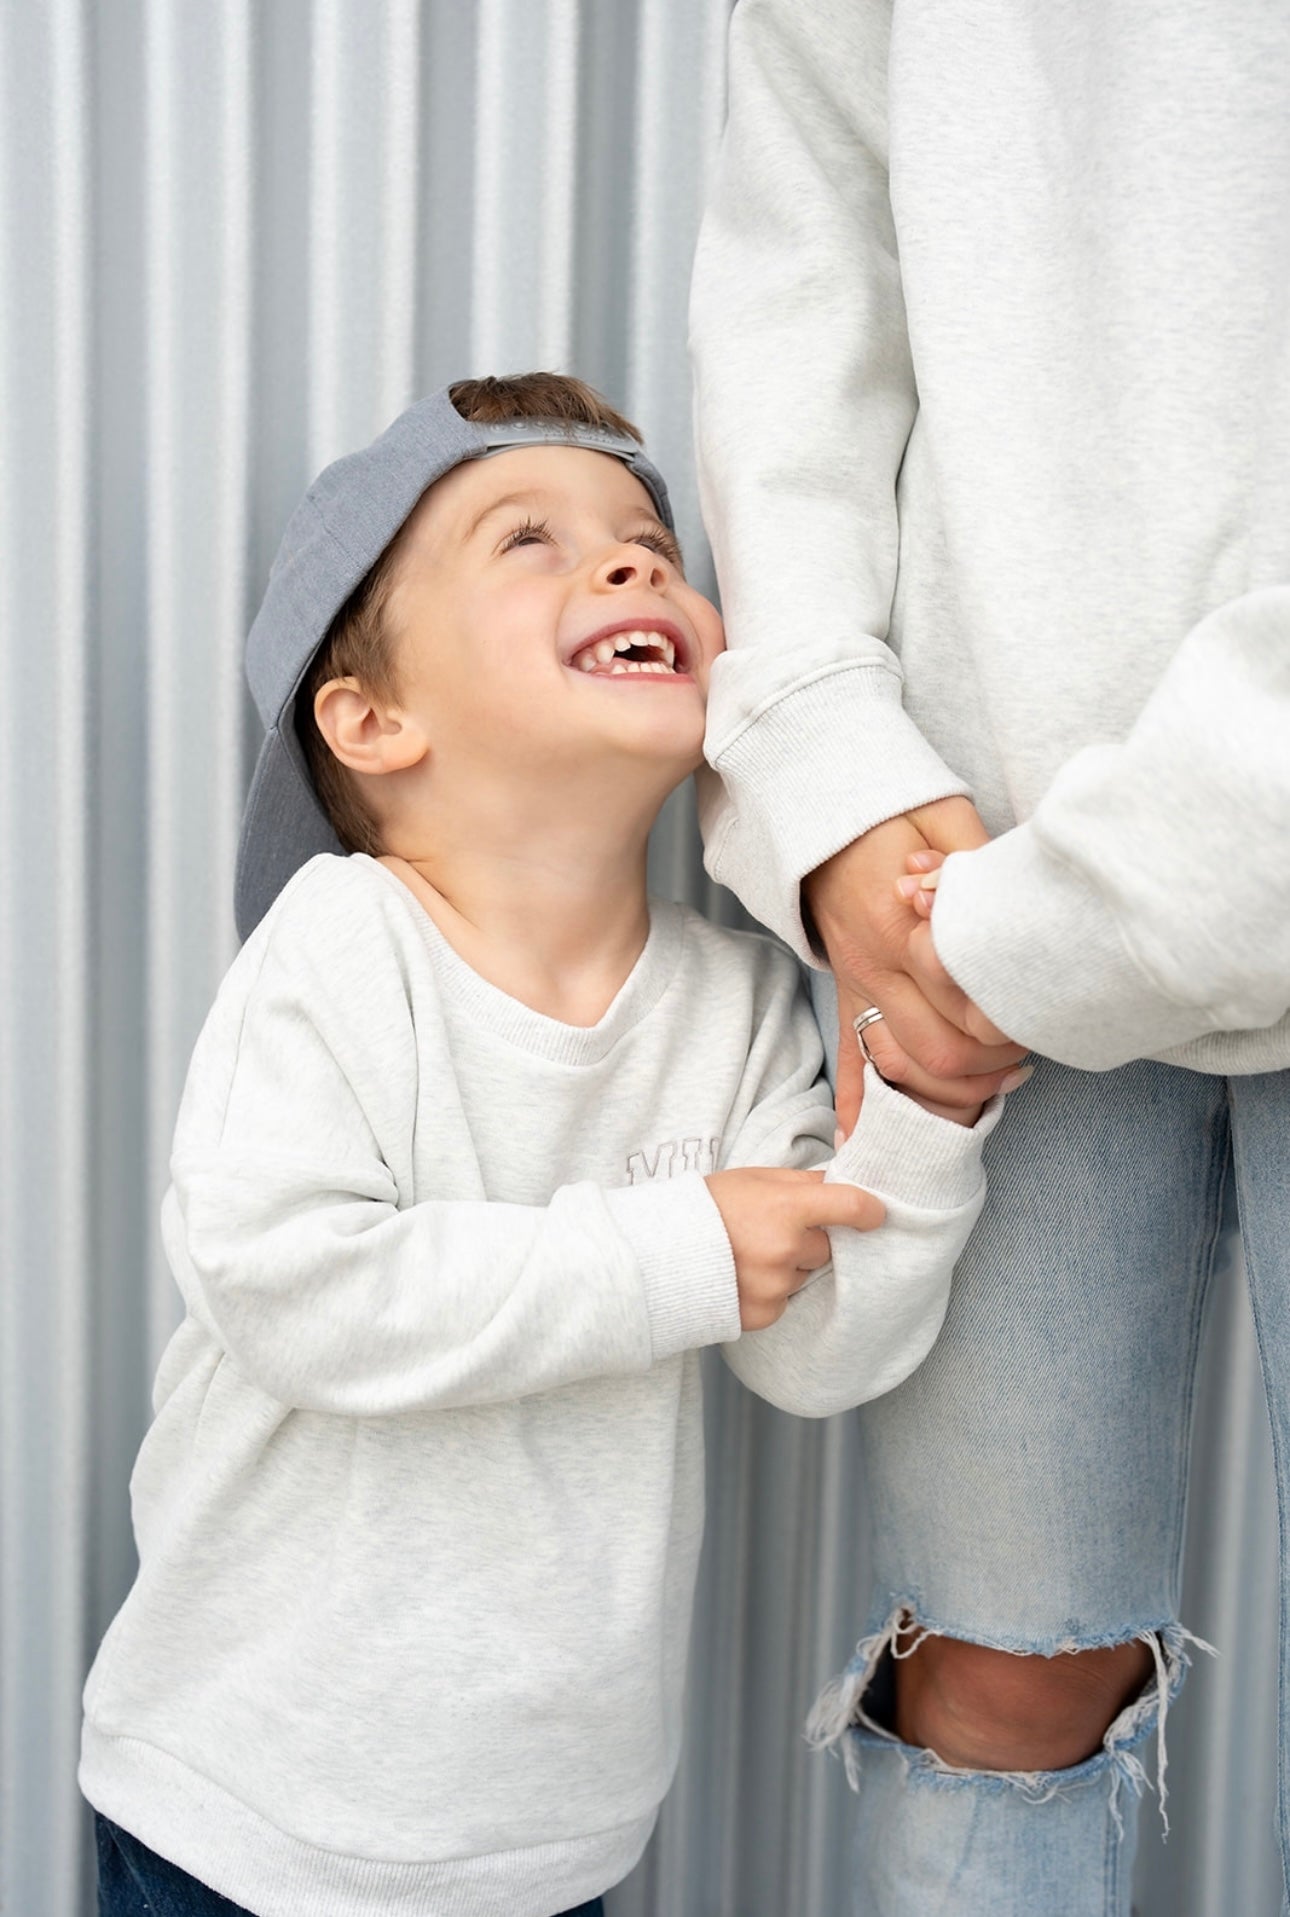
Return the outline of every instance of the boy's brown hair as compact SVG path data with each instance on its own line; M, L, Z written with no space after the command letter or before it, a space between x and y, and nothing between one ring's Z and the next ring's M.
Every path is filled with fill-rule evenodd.
M348 769L332 753L314 719L315 694L333 678L353 677L378 698L397 697L390 629L386 615L403 543L402 528L337 613L302 680L295 702L295 723L315 790L345 852L376 854L381 850L377 828ZM539 372L509 377L461 380L448 389L453 406L464 418L486 425L523 421L558 422L616 432L641 442L640 431L583 381L555 373Z

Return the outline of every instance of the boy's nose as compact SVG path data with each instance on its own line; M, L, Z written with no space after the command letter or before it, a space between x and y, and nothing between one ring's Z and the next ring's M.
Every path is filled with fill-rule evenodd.
M601 583L614 588L642 584L647 584L656 590L661 590L667 582L668 574L666 564L661 557L641 547L625 546L605 561L600 570Z

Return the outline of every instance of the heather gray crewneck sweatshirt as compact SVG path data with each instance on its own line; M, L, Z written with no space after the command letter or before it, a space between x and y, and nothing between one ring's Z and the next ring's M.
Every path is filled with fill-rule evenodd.
M656 905L642 958L599 1024L583 1030L545 1018L485 982L457 956L401 882L373 860L319 857L297 875L233 964L196 1048L178 1123L163 1235L188 1314L165 1355L132 1488L141 1570L87 1683L82 1785L93 1804L167 1857L261 1917L549 1917L621 1879L642 1851L677 1760L691 1601L703 1518L699 1347L716 1344L752 1386L787 1409L822 1416L896 1384L921 1360L942 1322L953 1263L982 1202L980 1152L993 1112L972 1132L933 1118L871 1076L860 1126L829 1172L881 1191L889 1219L876 1233L833 1233L835 1258L768 1331L741 1339L731 1248L703 1174L742 1162L815 1166L831 1157L834 1118L796 966L769 940L721 931L680 907Z
M1086 1069L1153 1055L1214 1072L1259 1072L1290 1066L1290 14L1281 0L952 5L920 0L741 0L732 20L729 127L696 261L692 318L703 507L718 562L730 648L712 673L704 818L711 871L807 957L798 908L800 877L877 822L949 793L971 791L995 842L948 861L931 925L941 959L1003 1029L1031 1048Z

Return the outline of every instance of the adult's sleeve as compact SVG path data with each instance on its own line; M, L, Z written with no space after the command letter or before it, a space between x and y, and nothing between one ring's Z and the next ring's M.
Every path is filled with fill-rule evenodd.
M972 1129L933 1116L866 1067L864 1096L857 1128L835 1154L832 1142L836 1121L827 1082L819 1075L819 1041L803 993L785 1010L782 1002L769 1008L762 1035L764 1063L760 1093L727 1149L723 1164L824 1168L826 1182L852 1182L880 1196L886 1208L886 1222L872 1231L830 1230L831 1261L794 1295L775 1324L723 1346L723 1357L745 1384L779 1408L806 1417L830 1416L892 1389L922 1363L943 1324L954 1267L984 1201L983 1144L997 1122L1004 1100L995 1099ZM780 1025L775 1044L766 1044L766 1027Z
M1029 820L977 851L951 856L944 869L931 922L936 953L959 984L1014 1040L1071 1066L1097 1071L1165 1053L1213 1033L1267 1033L1265 1062L1256 1043L1241 1057L1245 1070L1275 1069L1285 1063L1290 971L1290 586L1248 594L1217 609L1187 636L1124 742L1085 748L1064 766Z
M886 642L897 563L896 479L917 406L888 184L886 94L890 7L876 0L740 0L731 28L728 124L696 255L690 319L701 496L721 586L729 647L713 671L701 812L709 870L809 962L814 958L800 920L800 879L871 826L920 804L967 790L903 713L900 665Z
M680 1351L739 1335L738 1301L731 1250L717 1208L699 1174L622 1191L571 1182L543 1205L509 1204L478 1197L424 1195L413 1186L413 1139L442 1123L448 1150L463 1130L446 1080L441 1111L419 1086L416 1042L394 962L375 956L359 993L342 1009L310 967L310 955L281 936L270 951L237 1025L235 1050L225 1057L219 1018L211 1043L200 1043L179 1123L162 1223L167 1252L189 1310L214 1333L236 1368L278 1401L317 1412L362 1417L511 1400L594 1377L639 1374ZM450 1188L459 1192L474 1160L459 1158Z

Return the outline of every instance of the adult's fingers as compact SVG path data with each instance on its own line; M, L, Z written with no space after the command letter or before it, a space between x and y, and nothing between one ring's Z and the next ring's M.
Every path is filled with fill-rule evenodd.
M854 1019L871 1006L873 1000L838 980L838 1014L839 1024L835 1103L838 1125L846 1137L850 1136L858 1120L863 1097L863 1058L860 1052L854 1028Z
M1025 1051L991 1023L946 970L936 953L929 928L920 924L911 929L906 949L908 974L927 1002L956 1031L976 1044L989 1048L992 1062L987 1064L984 1053L976 1065L964 1060L958 1061L965 1076L977 1070L995 1069L1009 1055L1013 1064L1021 1061Z
M919 979L897 974L884 983L881 1007L891 1037L920 1071L935 1079L982 1078L1010 1071L1024 1055L1023 1049L1006 1040L1001 1044L985 1044L961 1031L928 998ZM877 1056L871 1031L866 1030L866 1038Z
M954 851L975 849L989 842L990 835L971 801L961 796L954 796L918 807L905 815L922 834L930 847L946 854Z
M955 983L937 955L930 925L922 923L911 932L907 947L907 961L910 976L932 1004L942 1011L952 995L958 1014L946 1014L958 1028L980 1043L997 1048L1011 1046L1021 1058L1025 1049L1016 1045Z
M903 1047L886 1012L894 999L915 1000L918 990L907 981L887 976L879 986L880 997L849 992L839 986L840 1035L836 1101L839 1126L847 1137L854 1128L863 1094L864 1054L847 1015L853 1005L857 1013L877 1004L885 1018L866 1027L864 1036L875 1068L889 1083L958 1110L971 1111L993 1095L1005 1075L1004 1071L975 1077L963 1075L943 1079L925 1071ZM959 1033L953 1035L964 1047L972 1043Z
M981 1073L934 1074L927 1072L902 1044L898 1035L902 1028L900 1018L889 1015L865 1029L865 1037L876 1068L882 1077L903 1090L914 1092L935 1103L966 1111L980 1106L1009 1081L1016 1068L1010 1058L1006 1065ZM918 991L906 981L894 981L885 989L884 996L890 1005L902 999L905 990ZM971 1042L956 1035L965 1046Z

